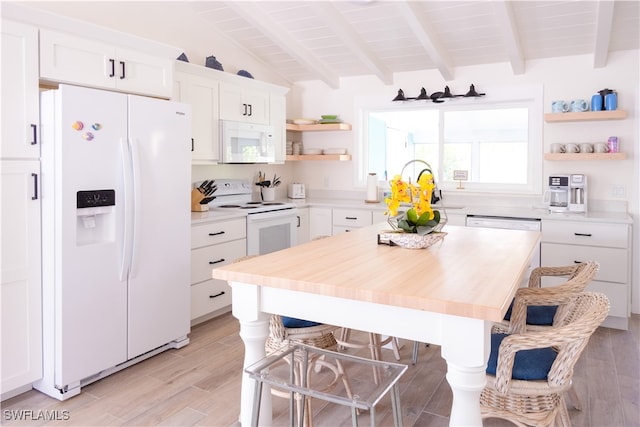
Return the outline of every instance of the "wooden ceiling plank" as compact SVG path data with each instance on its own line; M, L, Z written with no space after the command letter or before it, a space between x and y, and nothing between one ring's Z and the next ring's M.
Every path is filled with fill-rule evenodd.
M606 66L613 25L614 5L614 1L598 1L596 20L596 27L594 45L594 68L601 68Z
M359 59L365 66L385 84L389 85L393 84L393 74L384 63L381 62L362 39L353 29L353 28L333 5L330 3L309 2L309 6L316 16L321 19L323 23L339 37L349 50L349 52Z
M302 64L310 71L317 75L319 80L323 81L330 87L337 90L340 86L339 76L328 70L326 66L308 50L298 42L291 37L287 32L282 30L280 25L270 17L264 13L260 13L259 8L249 3L228 1L227 5L253 26L260 29L261 32L292 57Z
M520 41L520 37L518 32L516 22L511 4L503 0L493 2L493 7L496 14L496 23L502 36L512 68L513 73L517 75L525 73L525 62L523 52Z
M445 50L441 45L440 41L434 32L432 31L424 20L419 18L420 12L416 2L399 2L394 3L400 14L405 20L407 24L437 68L445 81L453 80L454 76L453 67L449 57Z

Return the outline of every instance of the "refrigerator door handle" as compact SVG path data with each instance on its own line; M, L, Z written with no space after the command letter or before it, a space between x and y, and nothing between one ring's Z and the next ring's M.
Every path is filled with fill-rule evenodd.
M141 201L141 183L142 177L140 165L140 157L138 150L139 141L134 139L134 140L129 141L131 152L132 177L133 191L132 197L133 201L132 212L132 225L133 227L131 239L132 243L131 248L131 267L130 276L135 277L136 271L139 234L141 229L141 219L143 216L143 207Z
M132 159L130 147L128 140L120 139L123 176L124 223L122 258L120 276L120 281L126 281L131 267L132 258L133 218L132 193L133 189L132 174Z

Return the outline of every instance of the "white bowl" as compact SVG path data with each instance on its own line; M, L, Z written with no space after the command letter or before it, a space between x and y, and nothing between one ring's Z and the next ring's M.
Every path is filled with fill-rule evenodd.
M317 122L316 120L312 119L299 118L297 119L293 119L293 123L299 125L307 125L316 124Z
M322 154L323 150L318 148L304 148L303 150L303 154L306 155L318 155Z
M347 149L345 148L328 148L323 150L323 154L328 155L343 155L347 153Z

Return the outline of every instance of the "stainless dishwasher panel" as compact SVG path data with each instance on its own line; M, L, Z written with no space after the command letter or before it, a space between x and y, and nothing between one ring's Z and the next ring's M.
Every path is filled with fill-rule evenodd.
M505 217L491 216L467 215L466 220L466 227L473 227L494 228L503 229L510 229L536 231L541 231L541 219ZM520 286L527 286L529 277L533 269L540 266L541 261L540 254L540 244L538 244L537 249L531 259L527 274Z

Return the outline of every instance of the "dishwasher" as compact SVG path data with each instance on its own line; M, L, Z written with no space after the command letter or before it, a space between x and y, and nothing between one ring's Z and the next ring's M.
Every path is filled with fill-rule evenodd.
M475 227L522 230L537 231L541 231L541 219L493 216L472 215L466 215L466 227ZM540 244L538 244L537 249L532 256L526 276L520 286L527 286L529 277L533 269L540 266L541 259L540 256Z

